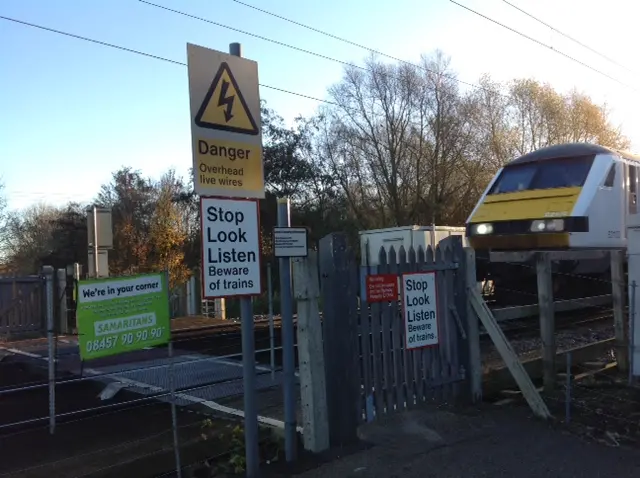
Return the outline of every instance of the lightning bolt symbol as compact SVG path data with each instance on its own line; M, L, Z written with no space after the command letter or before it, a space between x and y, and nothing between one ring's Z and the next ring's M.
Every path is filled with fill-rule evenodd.
M222 83L220 95L218 102L218 106L227 106L224 113L226 122L228 122L233 118L232 111L233 106L235 98L235 94L227 97L228 90L230 85L229 81L223 80Z

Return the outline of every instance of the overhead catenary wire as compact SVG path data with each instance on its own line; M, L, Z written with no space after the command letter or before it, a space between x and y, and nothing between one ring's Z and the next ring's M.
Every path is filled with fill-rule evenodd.
M76 34L48 27L6 16L0 15L0 19L30 27L84 41L119 50L158 60L177 65L183 66L187 66L187 63L157 55L151 54L140 50L134 49ZM323 103L327 103L337 106L335 102L288 90L260 83L259 86L265 88L308 99Z
M233 31L239 33L247 35L264 41L270 43L336 63L349 67L371 72L370 68L313 51L250 32L227 25L202 17L178 10L144 0L137 0L141 3L179 15ZM457 82L478 89L485 90L487 89L479 85L463 81L453 76L440 73L394 57L389 57L396 60L425 70L434 74L438 74ZM323 100L322 101L338 106L342 106L334 102ZM436 91L437 88L426 85L426 88ZM365 47L360 46L370 51L376 51Z
M187 63L157 55L152 54L139 50L126 47L119 45L56 29L13 18L0 15L0 20L8 21L49 32L92 43L126 52L131 53L181 66L186 67ZM347 111L357 111L357 109L346 106L330 100L324 99L301 93L270 85L259 83L259 86L265 88L287 94L312 100L321 103L339 107ZM384 113L374 113L375 116L385 117ZM366 68L353 65L354 66L366 70ZM340 59L335 61L342 62ZM325 58L331 59L329 56Z
M501 0L506 4L519 11L530 18L546 27L582 47L608 61L632 73L637 74L637 72L620 63L608 56L596 50L588 45L556 28L544 21L507 0Z
M141 3L176 14L191 18L288 48L307 54L352 67L368 71L368 68L292 45L195 15L144 0L137 0ZM111 43L13 18L0 15L0 19L69 37L163 61L177 65L186 66L185 62L176 60ZM515 29L503 24L453 0L449 1L465 9L544 47L548 48L564 57L608 78L636 91L638 90L615 78L540 41ZM365 46L355 42L267 11L237 0L232 0L243 5L330 37L398 61L433 72L435 71ZM327 100L265 84L260 84L261 87L309 99L315 101L349 109L333 101ZM452 76L443 74L442 76L453 80L459 83L479 89L486 90L483 86L467 82Z
M268 15L317 33L370 52L393 60L397 62L422 69L424 71L436 74L440 73L423 66L380 51L345 38L308 25L274 13L244 2L237 0L231 0L237 3L244 6ZM453 76L443 74L442 76L460 83L477 89L486 90L483 86L461 80ZM144 3L149 3L145 1Z
M528 40L554 52L559 55L575 63L603 76L619 84L636 92L640 92L639 90L615 77L608 74L584 62L533 37L505 24L500 22L454 0L448 0L452 3L486 20L512 32Z
M275 40L227 25L143 0L137 0L147 5L201 21L247 35L288 48L338 63L367 71L371 71L368 68L331 57ZM142 51L64 31L1 15L0 19L7 21L77 39L158 60L182 66L188 66L185 62L168 58ZM329 100L316 97L265 84L260 84L261 87L339 107L347 111L357 111L358 109ZM548 48L554 49L518 31L496 22L500 25ZM618 82L616 79L599 71L580 61L554 50L559 53ZM324 32L328 35L356 45L371 51L377 51L343 38ZM454 1L449 0L456 4L491 21L495 21ZM451 77L455 81L478 88L485 89L481 86L476 85ZM384 113L374 112L374 115L384 117ZM403 61L394 57L387 55L391 58ZM498 92L502 97L507 95ZM303 27L313 29L307 25ZM382 56L386 54L379 52ZM248 5L240 1L244 5Z
M49 32L88 42L153 59L158 60L185 67L187 63L176 60L111 43L64 31L5 16L0 15L0 19ZM258 86L265 88L308 99L321 103L336 106L346 111L359 112L359 109L340 104L334 101L328 100L261 83ZM266 41L271 41L266 38L205 19L203 21L236 31L257 37ZM319 56L328 60L334 61L367 71L371 71L367 68L323 55L317 54ZM189 16L190 15L151 3L140 0L138 1L160 8ZM312 52L279 42L273 41L274 43L285 46L314 55L314 52ZM382 112L373 112L374 116L386 118L386 115ZM391 146L386 145L381 146L389 151ZM426 87L430 89L434 90L437 88L431 87ZM200 17L193 17L200 20Z
M396 61L405 64L417 67L429 72L436 73L428 68L380 51L348 39L309 25L266 10L239 0L231 0L236 3L260 12L325 36L379 55ZM610 61L632 72L632 71L603 54L598 52L584 44L537 18L505 0L503 1L551 29ZM549 48L573 61L577 62L583 66L589 68L598 73L606 76L613 80L633 89L634 88L621 82L621 81L602 72L579 60L573 58L531 37L525 35L526 38ZM443 75L444 77L455 80L460 83L477 89L486 90L483 86L467 82L448 75ZM452 0L452 2L485 18L496 23L495 21ZM507 26L499 23L498 24L515 32L521 34ZM145 0L138 0L148 4Z

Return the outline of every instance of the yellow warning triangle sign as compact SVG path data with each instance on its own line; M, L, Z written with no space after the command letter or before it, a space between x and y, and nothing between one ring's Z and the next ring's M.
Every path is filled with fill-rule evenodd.
M227 62L223 62L217 72L195 118L195 122L198 127L254 135L259 133L258 128Z

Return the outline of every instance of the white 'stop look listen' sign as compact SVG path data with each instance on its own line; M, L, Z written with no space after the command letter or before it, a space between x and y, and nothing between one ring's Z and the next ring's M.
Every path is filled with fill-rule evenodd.
M428 272L426 273L408 273L402 275L402 290L405 325L406 349L414 349L437 345L439 341L438 333L436 272Z
M258 201L248 200L213 198L201 198L203 286L203 294L205 298L257 295L261 293L259 212Z

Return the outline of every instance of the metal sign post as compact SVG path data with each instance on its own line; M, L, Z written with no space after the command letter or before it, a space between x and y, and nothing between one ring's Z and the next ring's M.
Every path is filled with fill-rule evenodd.
M257 199L265 198L257 62L242 58L240 43L232 43L229 47L229 54L189 44L187 45L194 181L195 192L201 196L203 299L216 299L234 296L240 298L243 368L244 402L244 426L247 478L257 477L259 472L258 421L256 398L255 346L252 297L262 293L260 245L259 209Z
M286 461L290 462L295 459L296 451L296 411L295 388L295 359L291 276L291 262L290 257L279 257L281 313L283 362L285 437L285 455ZM288 198L278 198L278 227L290 227L290 203Z

